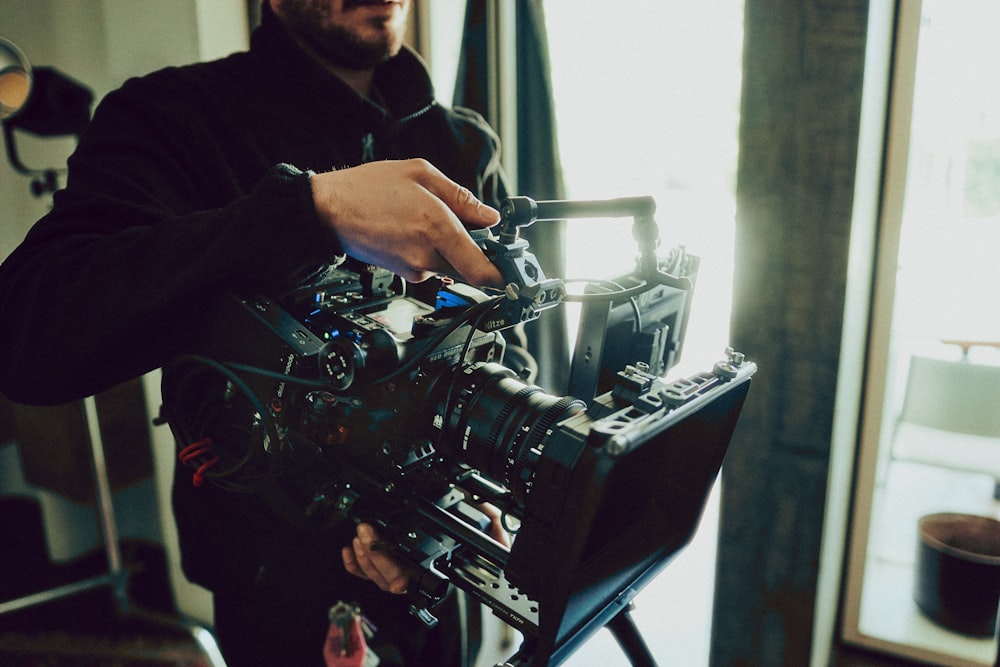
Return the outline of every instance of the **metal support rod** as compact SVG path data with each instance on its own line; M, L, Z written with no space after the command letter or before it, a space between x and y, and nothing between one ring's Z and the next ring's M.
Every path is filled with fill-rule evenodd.
M84 418L88 431L93 469L97 518L104 545L109 571L104 574L0 603L0 615L73 595L107 585L112 588L119 611L126 612L130 610L127 594L127 583L128 573L124 567L119 545L110 484L99 426L95 398L91 396L83 400Z
M537 221L549 220L588 218L595 218L652 217L655 212L655 200L649 196L639 196L635 197L626 197L604 200L561 200L537 201Z
M624 651L633 667L656 667L656 662L633 620L630 613L631 605L617 614L606 626Z
M0 603L0 615L27 608L73 595L110 584L114 577L108 574L82 580L36 593L24 596Z
M107 467L95 397L89 396L83 399L84 413L90 441L96 497L95 499L98 522L105 548L112 588L119 611L127 612L129 607L127 592L127 573L123 564L118 538L116 518L114 512L113 499Z

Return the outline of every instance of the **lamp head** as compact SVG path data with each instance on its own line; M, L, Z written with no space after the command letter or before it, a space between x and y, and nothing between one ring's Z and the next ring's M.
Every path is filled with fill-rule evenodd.
M63 136L80 136L90 122L90 109L94 96L90 89L52 67L32 67L22 52L10 41L0 38L0 121L6 127L16 128L42 137Z
M94 96L91 90L51 67L32 67L22 52L10 41L0 38L0 118L8 161L16 172L33 177L31 188L36 197L57 190L57 168L36 169L25 165L17 152L15 130L20 130L41 137L73 136L80 137L90 121L90 109Z
M33 84L32 70L29 61L16 45L6 39L0 38L0 120L6 120L14 116L24 108L29 100Z

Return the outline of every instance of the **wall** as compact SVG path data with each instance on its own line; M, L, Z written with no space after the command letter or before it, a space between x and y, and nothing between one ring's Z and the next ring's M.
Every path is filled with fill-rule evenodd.
M737 254L734 283L733 343L760 366L724 468L711 664L722 665L809 665L830 456L848 260L868 10L868 0L746 0L744 82L737 191Z

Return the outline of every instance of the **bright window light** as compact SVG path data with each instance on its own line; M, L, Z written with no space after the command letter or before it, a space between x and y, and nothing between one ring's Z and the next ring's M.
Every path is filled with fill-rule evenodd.
M663 250L679 245L702 258L682 357L671 377L709 369L728 344L733 272L735 201L739 114L742 74L743 0L624 0L618 3L546 0L545 6L559 144L568 198L589 199L649 195L655 197ZM637 598L634 619L655 658L677 665L709 665L719 494L713 493L694 539ZM636 250L629 220L584 221L568 222L567 278L606 278L629 271ZM624 663L621 651L607 632L601 632L566 662L567 667ZM576 336L572 307L567 307L571 336Z
M698 3L660 0L631 0L621 3L586 3L575 0L546 0L545 5L559 142L568 198L587 199L648 195L655 197L663 249L681 244L701 262L681 368L694 371L717 359L728 343L731 296L739 110L742 67L743 0L708 0ZM567 278L611 277L631 269L635 248L628 220L570 221L567 249Z

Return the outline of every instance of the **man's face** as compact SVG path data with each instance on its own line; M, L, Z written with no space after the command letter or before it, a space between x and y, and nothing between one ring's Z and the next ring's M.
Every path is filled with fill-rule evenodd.
M402 43L411 0L270 0L274 12L296 35L332 64L353 69L370 69L398 53Z

